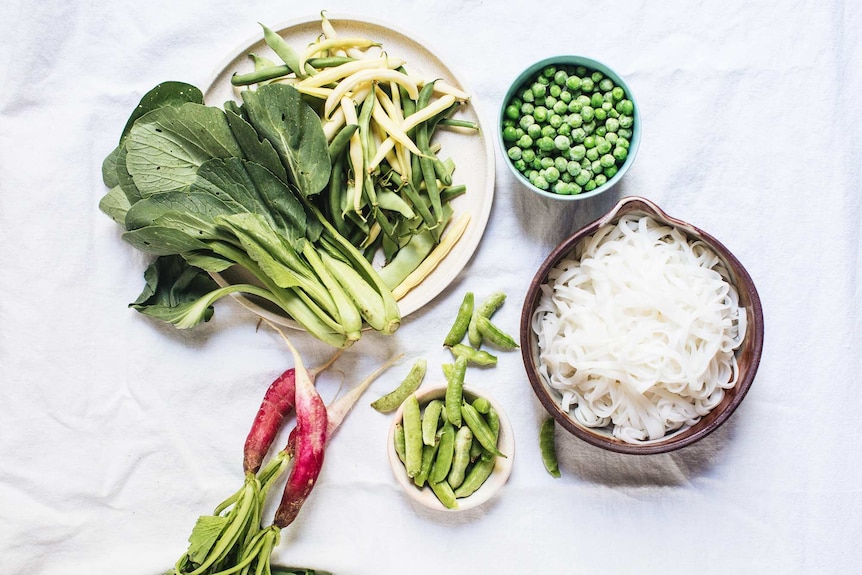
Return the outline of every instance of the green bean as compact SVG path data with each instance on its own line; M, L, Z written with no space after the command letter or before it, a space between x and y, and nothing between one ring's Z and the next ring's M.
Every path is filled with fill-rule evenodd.
M464 337L468 328L469 323L472 316L474 304L474 296L473 292L467 292L464 297L460 306L454 322L444 340L444 346L451 346L460 343Z
M448 509L454 509L458 507L458 504L451 486L445 481L430 484L432 490L435 494L440 502Z
M356 60L355 58L343 56L330 56L328 57L322 57L312 58L307 61L307 63L316 69L326 68L339 66Z
M283 37L276 32L261 24L264 34L264 38L266 43L285 64L299 77L303 77L317 72L311 66L306 65L304 70L299 70L300 57L298 53L285 41Z
M262 68L243 74L233 74L231 77L231 84L235 86L245 86L255 84L282 77L290 74L292 70L286 65L276 65Z
M455 434L456 436L455 428L448 422L444 424L440 434L439 445L432 469L428 477L430 483L438 483L446 479L450 470L454 454Z
M457 127L466 128L478 131L480 126L474 122L466 120L446 118L444 118L439 121L439 125L444 125L452 127Z
M482 341L482 337L478 329L478 317L482 316L489 319L493 314L504 302L507 296L503 291L497 291L486 298L474 311L474 315L468 328L468 335L470 343L476 348L480 348Z
M463 403L461 407L462 418L466 426L470 428L474 436L479 442L485 450L497 456L506 457L497 447L497 437L488 424L476 410L469 403Z
M403 415L403 422L405 438L405 466L409 477L413 478L421 471L423 446L422 439L421 418L418 400L415 394L411 394L404 402Z
M437 154L433 154L431 159L436 177L445 186L450 186L452 183L452 173L449 167L441 160Z
M414 484L418 487L423 487L427 481L430 472L440 443L435 441L432 445L424 445L423 448L421 464L420 470L414 478Z
M471 468L463 482L454 492L455 498L463 498L471 495L477 491L491 475L496 464L495 459L479 459Z
M490 403L488 399L483 397L478 397L472 402L472 406L480 413L484 415L489 413L491 407Z
M433 445L436 441L436 435L442 409L443 409L443 401L435 399L427 404L424 411L422 421L422 430L423 442L426 446Z
M464 344L457 344L449 348L456 358L463 357L469 363L480 366L494 366L497 362L497 357L485 351L476 349Z
M508 334L503 331L486 317L482 316L478 316L477 321L477 328L484 341L488 342L493 346L503 350L511 350L519 347L516 341Z
M453 489L457 489L464 480L467 468L470 462L470 450L473 439L473 432L468 426L464 426L456 431L453 457L447 480L449 484Z
M561 473L559 468L556 451L555 438L555 421L553 417L546 417L541 424L539 437L540 443L540 451L543 463L549 474L556 478L561 477Z
M403 424L400 422L395 424L394 445L396 453L403 464L406 464L406 451L405 436Z
M461 184L452 186L446 188L441 191L441 203L446 204L455 198L466 193L466 185Z
M349 143L350 139L359 127L357 124L347 124L339 130L333 138L328 147L329 156L332 162L345 151Z
M412 394L419 388L425 376L427 368L427 361L421 358L416 360L410 371L403 381L395 389L371 403L371 406L376 410L382 413L387 413L395 410Z
M451 376L448 378L445 396L445 408L448 421L456 427L461 427L462 420L462 416L460 407L463 399L463 387L466 373L467 359L462 356L456 357Z

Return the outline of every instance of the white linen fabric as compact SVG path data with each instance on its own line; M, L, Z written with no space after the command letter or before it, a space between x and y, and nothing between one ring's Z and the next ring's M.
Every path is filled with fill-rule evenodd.
M275 24L326 10L390 23L422 40L465 80L477 109L492 129L508 84L524 67L548 55L583 54L607 63L626 77L640 105L644 138L635 165L612 193L570 204L538 198L517 183L497 150L495 202L483 241L457 280L391 337L367 335L318 384L327 399L399 352L407 359L375 383L331 443L319 483L295 523L283 532L277 562L316 567L342 575L456 572L513 573L855 573L862 559L862 397L859 384L862 325L860 118L857 105L862 97L862 3L836 1L549 3L458 1L225 2L221 0L80 2L4 0L0 28L0 241L4 253L0 284L0 573L35 575L154 575L168 570L182 553L193 522L241 484L244 436L267 384L293 362L282 342L233 301L219 302L213 322L185 332L156 323L125 307L141 291L147 259L122 242L117 226L97 210L104 189L99 168L141 95L162 80L182 80L201 86L232 49L260 32L256 22ZM494 321L515 334L525 291L537 266L561 239L605 213L624 195L641 195L722 240L749 269L763 301L766 333L761 369L746 400L726 425L699 444L668 455L635 457L605 452L558 432L562 479L545 473L536 444L543 411L527 382L519 352L503 353L495 370L470 370L469 384L486 389L504 403L518 441L514 470L504 489L486 505L456 515L420 509L399 490L386 461L385 442L390 419L366 405L396 385L415 357L429 360L429 382L441 379L439 365L452 357L440 345L466 290L480 298L499 288L509 295ZM293 336L310 366L323 361L330 351L302 333Z

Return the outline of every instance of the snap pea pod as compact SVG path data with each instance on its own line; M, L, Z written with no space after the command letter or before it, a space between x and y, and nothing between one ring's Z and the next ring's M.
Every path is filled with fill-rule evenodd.
M418 487L423 487L427 480L436 456L439 446L439 442L434 441L432 445L424 445L423 448L421 464L420 470L414 478L414 484Z
M293 71L286 65L274 65L260 68L250 72L241 74L236 73L231 76L231 84L235 86L245 86L255 84L282 77L291 73Z
M457 489L464 480L467 468L470 463L470 450L473 439L473 431L467 426L463 426L456 432L453 458L447 479L447 481L453 489Z
M474 304L474 296L473 292L467 292L464 297L460 306L454 322L444 340L444 345L450 347L461 342L466 334L473 312Z
M457 344L449 348L456 358L463 358L469 363L481 366L494 366L497 362L497 357L486 351L476 349L464 344Z
M503 291L497 291L489 296L474 310L474 314L468 327L468 337L471 345L476 348L480 348L482 341L482 336L478 329L478 317L485 317L489 319L493 314L504 302L507 296Z
M462 416L460 407L463 399L463 389L466 372L467 360L462 355L456 358L451 375L448 379L445 396L445 407L447 419L454 426L460 428L462 421Z
M473 435L485 450L497 456L506 457L497 447L497 435L492 430L489 425L475 409L470 404L465 402L461 407L462 418L467 427L471 430Z
M455 498L462 498L470 496L478 490L491 475L496 464L496 460L492 459L479 459L472 467L462 483L454 492Z
M472 441L470 452L470 459L471 463L476 461L480 458L483 453L483 448L474 433L473 443Z
M499 438L500 422L498 413L491 406L485 415L485 419L494 436L496 442ZM485 460L494 459L496 456L492 453L485 451L483 451L481 458Z
M443 427L440 436L438 448L437 452L428 480L430 484L438 483L446 479L450 471L454 454L455 436L456 434L455 429L448 421Z
M433 445L436 441L436 436L441 412L444 406L443 401L435 399L428 403L424 411L422 419L422 428L423 442L426 446Z
M415 394L411 394L404 400L403 417L403 421L405 440L405 466L409 477L413 478L421 471L423 448L421 426L421 417L418 400Z
M300 56L284 39L281 35L261 23L265 42L282 61L299 77L304 77L310 74L314 74L317 72L311 66L307 64L300 69Z
M441 503L448 509L456 509L458 505L456 498L455 499L453 488L445 481L437 483L431 483L431 488Z
M394 445L396 453L403 464L406 464L406 449L405 436L403 424L399 422L395 426L394 441Z
M427 360L420 358L414 364L408 374L398 387L370 404L376 410L382 413L387 413L395 410L404 402L406 398L415 392L419 387L424 379L427 368Z
M484 415L489 413L491 407L490 403L488 399L483 397L478 397L473 400L472 405L478 412Z
M540 445L540 451L543 463L548 473L555 478L561 477L556 451L555 438L555 429L556 425L553 417L546 417L541 424L539 437Z
M508 334L493 323L486 317L480 315L477 319L477 324L478 330L482 337L482 340L488 342L493 346L503 350L511 350L519 347L516 341Z

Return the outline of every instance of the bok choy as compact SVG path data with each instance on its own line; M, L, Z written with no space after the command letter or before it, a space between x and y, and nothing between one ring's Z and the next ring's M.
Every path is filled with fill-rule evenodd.
M100 203L100 209L123 227L123 240L156 259L145 274L146 288L131 307L185 329L212 318L214 301L229 293L242 293L271 302L317 338L335 347L346 347L359 338L363 324L390 335L400 326L400 312L391 291L361 252L348 241L326 219L313 200L329 183L331 167L328 145L319 118L292 86L273 84L242 92L242 103L229 102L222 108L205 105L200 90L181 81L160 84L144 96L125 127L118 146L103 162L103 179L109 190ZM219 288L207 272L222 272L237 265L255 280Z

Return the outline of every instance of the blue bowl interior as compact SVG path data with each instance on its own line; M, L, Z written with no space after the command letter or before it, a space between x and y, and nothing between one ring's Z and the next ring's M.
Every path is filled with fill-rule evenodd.
M641 125L639 109L634 94L623 78L606 65L596 60L586 57L574 55L564 55L548 57L533 64L520 73L507 91L500 109L496 130L498 142L506 164L518 180L529 189L542 196L560 200L581 200L598 195L612 188L626 173L634 161L639 147L641 134ZM632 134L627 158L616 174L603 185L591 191L573 195L562 195L549 191L542 190L532 185L526 177L513 166L512 161L508 158L506 144L502 138L502 124L505 117L505 109L514 96L523 89L526 82L533 79L538 73L548 65L584 66L589 69L599 71L613 80L615 84L623 88L628 99L632 101L634 108Z

